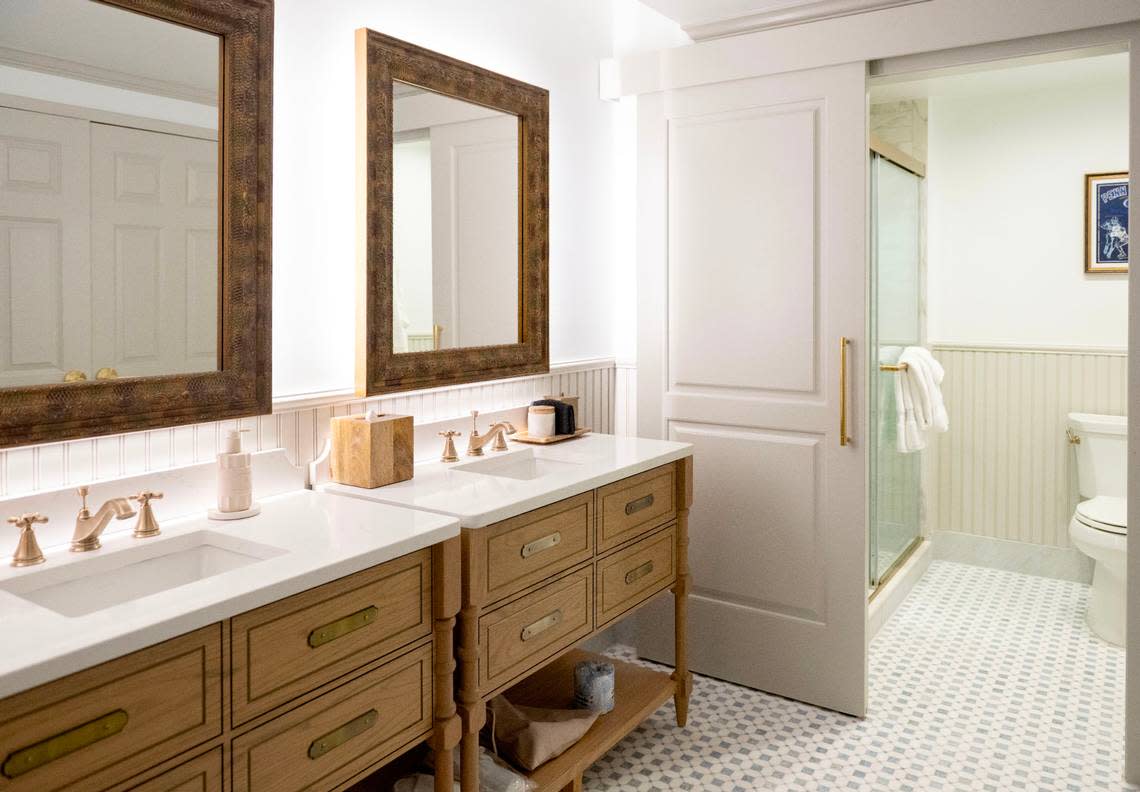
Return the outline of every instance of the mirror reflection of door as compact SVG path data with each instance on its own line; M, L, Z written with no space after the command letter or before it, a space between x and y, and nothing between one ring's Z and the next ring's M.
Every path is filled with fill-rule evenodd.
M518 343L519 339L519 228L518 117L397 82L394 86L393 217L393 349L395 353Z
M0 329L0 388L96 379L210 371L219 369L218 118L219 40L216 36L89 0L6 0L0 44L6 55L0 70Z

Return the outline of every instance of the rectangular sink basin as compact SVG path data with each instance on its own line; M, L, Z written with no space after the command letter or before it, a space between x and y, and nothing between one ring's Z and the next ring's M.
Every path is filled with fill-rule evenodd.
M533 449L528 449L498 456L493 456L455 465L452 469L463 472L502 477L518 480L533 480L546 476L571 471L580 464L536 456Z
M203 530L166 538L148 539L135 546L121 550L93 552L91 558L53 568L47 567L0 584L0 589L67 617L82 616L248 566L285 553L283 549L207 530Z

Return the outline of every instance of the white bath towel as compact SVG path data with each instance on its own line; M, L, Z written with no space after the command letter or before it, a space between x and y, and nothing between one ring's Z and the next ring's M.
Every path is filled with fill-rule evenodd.
M898 360L899 364L905 364L905 370L897 371L895 389L898 412L898 431L896 448L902 453L910 453L924 449L926 445L926 431L945 432L950 428L940 386L945 374L943 368L925 348L915 346L904 349Z

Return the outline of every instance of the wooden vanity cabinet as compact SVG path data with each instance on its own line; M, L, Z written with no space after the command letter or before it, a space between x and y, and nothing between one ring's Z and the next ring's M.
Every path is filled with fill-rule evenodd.
M478 792L478 745L488 700L505 691L518 703L555 707L572 707L573 664L593 656L572 647L632 613L667 588L674 593L676 625L676 669L671 675L617 662L616 708L612 713L602 716L578 744L530 774L540 792L580 789L582 772L671 696L675 699L679 726L685 725L691 684L684 647L689 577L687 557L689 508L692 500L692 457L673 462L486 527L463 530L463 596L457 652L459 668L459 711L463 722L461 783L463 792Z
M436 790L452 792L451 755L461 731L453 696L453 633L461 598L459 582L460 541L457 537L0 701L0 792L328 792L345 789L422 742L443 754Z

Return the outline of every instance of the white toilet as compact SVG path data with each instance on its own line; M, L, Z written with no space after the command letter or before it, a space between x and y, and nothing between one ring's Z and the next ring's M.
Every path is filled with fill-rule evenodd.
M1087 615L1088 624L1094 633L1110 643L1123 646L1125 634L1127 531L1126 487L1127 479L1127 417L1073 413L1068 415L1071 437L1076 453L1080 495L1084 499L1077 506L1069 530L1074 545L1094 561L1094 573Z

